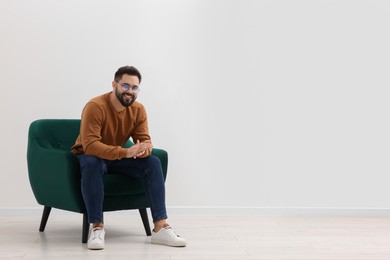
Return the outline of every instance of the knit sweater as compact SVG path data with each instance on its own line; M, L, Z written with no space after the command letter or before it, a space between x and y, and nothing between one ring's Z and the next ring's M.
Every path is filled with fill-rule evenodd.
M146 110L142 104L136 101L130 106L119 112L116 111L110 101L110 92L94 98L86 104L82 112L80 129L80 133L76 140L75 144L71 148L72 153L76 154L82 154L94 156L104 159L113 160L121 159L127 157L127 149L122 147L131 137L133 142L151 140L149 133ZM148 149L142 157L148 157L151 153L151 149Z

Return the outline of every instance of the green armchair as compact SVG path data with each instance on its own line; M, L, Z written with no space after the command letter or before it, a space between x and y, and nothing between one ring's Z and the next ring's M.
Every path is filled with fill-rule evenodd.
M70 148L74 143L79 133L80 125L80 119L40 119L31 123L28 134L27 160L29 179L35 197L38 203L44 207L39 231L43 232L52 208L56 208L83 214L82 235L82 243L86 243L88 238L89 226L87 219L87 214L82 197L80 184L81 180L81 176L79 163L76 157L70 152ZM119 175L107 175L103 177L105 193L103 207L103 211L112 211L119 210L138 209L140 213L146 233L149 237L151 233L147 212L149 205L144 188L144 183L142 178L137 179ZM168 156L165 150L153 148L152 154L160 158L165 180L167 173ZM124 147L130 147L132 144L129 140Z

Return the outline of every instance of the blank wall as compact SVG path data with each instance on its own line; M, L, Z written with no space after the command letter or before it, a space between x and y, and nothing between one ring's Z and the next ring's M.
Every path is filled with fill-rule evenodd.
M390 123L389 119L390 103L390 37L388 31L390 20L390 5L388 1L254 1L244 0L212 1L201 0L135 1L65 1L39 0L35 1L5 0L0 2L0 30L1 134L2 138L0 188L0 208L37 207L28 182L26 160L27 133L29 124L38 118L79 118L83 107L90 98L110 91L114 72L122 65L133 65L139 68L144 77L139 99L147 108L154 146L166 149L170 158L167 185L167 205L173 207L199 207L362 208L367 209L390 208L390 164Z

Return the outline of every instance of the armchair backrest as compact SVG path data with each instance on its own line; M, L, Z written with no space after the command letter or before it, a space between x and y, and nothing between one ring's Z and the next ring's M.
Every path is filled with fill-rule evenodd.
M42 147L48 149L57 149L66 151L70 151L71 146L74 144L77 137L79 133L80 127L80 119L42 119L34 121L30 126L29 133L29 145L31 145L30 141L31 142L36 142Z

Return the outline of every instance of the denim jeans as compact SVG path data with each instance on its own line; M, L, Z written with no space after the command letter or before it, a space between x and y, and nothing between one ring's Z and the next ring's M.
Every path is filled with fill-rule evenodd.
M115 173L131 177L144 178L145 185L145 189L149 202L152 214L153 222L167 218L165 203L165 187L163 174L159 158L153 155L145 158L126 158L119 160L110 160L102 159L97 157L81 154L76 156L80 162L81 172L81 189L88 216L88 222L91 223L103 222L103 208L104 192L103 175Z

